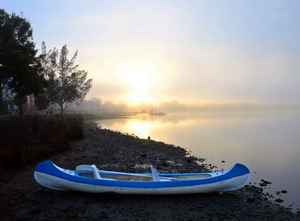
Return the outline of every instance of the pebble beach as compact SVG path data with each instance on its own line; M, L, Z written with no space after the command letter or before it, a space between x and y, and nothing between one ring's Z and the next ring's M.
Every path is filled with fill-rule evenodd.
M34 165L30 165L20 169L11 169L3 171L0 181L0 209L3 220L300 220L300 214L293 212L289 209L268 200L261 188L249 185L239 190L223 193L179 195L150 196L144 195L140 196L113 194L93 194L74 192L63 192L47 189L37 184L33 177ZM149 164L154 165L160 173L173 173L204 172L211 171L211 166L207 165L203 159L192 156L183 148L178 146L148 139L140 139L135 136L100 128L85 128L84 133L84 140L71 142L71 149L62 153L46 158L63 168L73 169L80 164L96 164L99 169L129 172L137 172L142 173L149 172Z

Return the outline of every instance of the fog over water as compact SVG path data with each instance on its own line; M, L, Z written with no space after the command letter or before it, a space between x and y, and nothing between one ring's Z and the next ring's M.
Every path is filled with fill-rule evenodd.
M300 188L298 184L300 180L298 175L300 150L300 112L296 111L254 111L250 112L187 113L175 114L168 114L164 116L154 116L142 115L127 119L123 119L103 120L97 121L99 126L110 129L136 135L142 138L148 138L149 135L152 139L181 146L187 149L194 155L205 158L207 163L211 163L221 169L225 169L230 167L235 163L242 163L248 166L252 173L252 183L258 184L262 178L273 183L264 190L274 195L274 200L278 198L284 199L284 205L288 206L292 204L294 209L298 208L295 204L300 205ZM283 194L277 195L275 191L287 190L288 194Z

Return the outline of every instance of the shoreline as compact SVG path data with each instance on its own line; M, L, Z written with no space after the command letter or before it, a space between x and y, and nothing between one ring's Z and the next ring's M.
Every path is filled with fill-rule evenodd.
M83 220L187 220L294 220L300 220L300 214L294 213L287 208L269 201L263 193L261 188L249 185L239 190L223 193L182 195L170 196L133 196L114 194L94 194L56 191L44 188L38 185L33 178L34 165L21 170L12 170L16 174L4 173L8 175L0 178L0 193L1 199L0 210L5 211L4 216L7 220L29 219L58 220L62 219ZM184 148L151 140L140 139L134 136L99 128L84 129L84 140L71 142L71 150L47 158L62 167L71 169L80 164L96 164L99 169L143 173L149 171L149 164L154 165L160 173L208 172L209 168L204 159L190 156Z

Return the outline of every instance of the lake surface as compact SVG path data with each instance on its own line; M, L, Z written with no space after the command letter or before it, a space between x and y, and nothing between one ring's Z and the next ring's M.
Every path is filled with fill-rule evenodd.
M153 116L143 115L125 119L115 119L101 120L97 121L98 126L121 132L135 135L141 138L148 138L149 135L152 140L161 141L183 147L191 152L191 154L206 159L206 163L216 165L217 169L228 168L237 162L242 163L248 166L252 173L251 183L256 183L257 186L261 179L269 180L273 184L266 186L265 191L274 195L275 199L280 198L284 200L283 205L288 206L296 210L300 204L300 187L299 183L300 179L299 173L300 157L300 112L286 111L264 111L260 112L196 113L174 114L168 114L164 116ZM277 195L275 191L287 190L289 193Z

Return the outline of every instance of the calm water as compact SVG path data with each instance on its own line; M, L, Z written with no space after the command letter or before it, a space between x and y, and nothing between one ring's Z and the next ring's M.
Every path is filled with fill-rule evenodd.
M237 162L242 163L248 166L252 172L251 183L258 183L261 178L272 182L265 190L275 196L275 199L280 198L284 200L283 206L291 206L294 210L299 208L300 202L299 168L300 158L300 112L293 112L289 111L281 112L274 111L272 112L249 112L227 113L183 114L171 114L153 117L149 116L139 116L128 119L124 119L102 120L97 122L99 126L110 129L136 135L141 138L151 137L151 139L173 144L181 146L192 152L192 154L207 159L206 163L211 163L221 169L230 167ZM276 195L275 191L288 190L287 194Z

